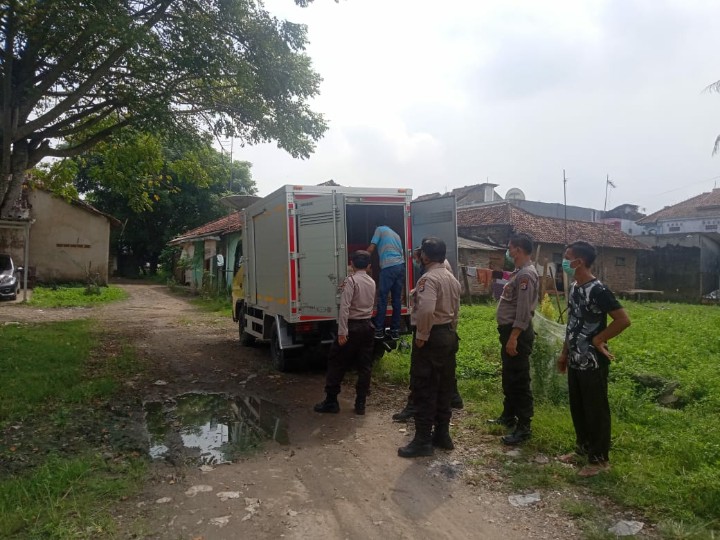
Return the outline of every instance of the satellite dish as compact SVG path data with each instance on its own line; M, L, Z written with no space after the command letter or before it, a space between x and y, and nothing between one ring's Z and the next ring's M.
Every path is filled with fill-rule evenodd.
M517 188L512 188L508 190L508 191L505 198L507 200L525 200L525 195L521 189Z
M261 199L261 197L250 195L231 195L229 196L223 197L220 201L222 205L228 208L238 210L243 210L255 202Z

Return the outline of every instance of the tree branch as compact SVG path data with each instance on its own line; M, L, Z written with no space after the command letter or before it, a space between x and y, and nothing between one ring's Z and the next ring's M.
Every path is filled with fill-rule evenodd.
M42 152L44 154L39 158L46 157L58 157L63 158L76 156L91 148L99 142L109 137L114 132L130 124L133 119L127 118L98 132L91 137L80 143L74 146L62 148L48 148Z
M54 121L66 112L86 94L112 67L131 47L133 43L127 43L116 48L113 52L109 53L105 60L88 77L85 81L76 87L72 94L46 113L38 117L24 125L18 131L18 137L26 137L43 126ZM156 5L160 6L156 12L142 26L147 29L151 28L157 23L168 8L172 0L159 0Z
M113 104L113 100L107 100L86 109L83 109L79 112L65 118L61 121L38 132L36 136L39 138L52 138L63 137L62 131L65 127L70 126L85 117L90 116L102 110L112 104L114 105L108 109L110 112L116 109L116 105Z

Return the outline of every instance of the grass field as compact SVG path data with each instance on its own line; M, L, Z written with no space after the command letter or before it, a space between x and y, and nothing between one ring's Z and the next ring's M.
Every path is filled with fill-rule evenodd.
M660 523L668 538L710 538L719 527L720 511L720 308L713 306L626 302L625 306L633 325L609 345L616 358L611 367L609 394L613 419L611 461L614 467L609 474L583 480L553 464L541 469L532 466L515 468L511 480L516 487L528 488L573 483L585 486L622 504L640 509L651 519ZM457 372L463 396L469 404L467 422L476 427L478 435L497 431L485 426L484 419L496 416L501 411L500 363L494 304L462 306L459 332L461 340ZM533 437L526 446L532 451L555 455L573 450L574 434L568 408L565 379L554 371L554 361L559 351L559 343L538 338L533 356L533 383L536 400ZM398 382L406 383L410 356L407 352L396 352L385 357L377 368L382 377ZM656 399L676 386L672 406L661 406Z
M62 285L55 287L36 286L32 291L32 297L28 302L30 306L41 308L72 307L86 307L108 303L127 298L128 294L120 288L112 285L104 287L87 287L83 285Z
M89 320L14 326L0 326L1 362L3 373L0 379L0 447L0 538L95 538L113 532L112 506L119 500L139 488L145 468L143 460L112 450L107 439L114 435L111 420L118 417L104 404L118 392L123 380L141 369L131 349L121 343L109 343L106 336L100 334Z

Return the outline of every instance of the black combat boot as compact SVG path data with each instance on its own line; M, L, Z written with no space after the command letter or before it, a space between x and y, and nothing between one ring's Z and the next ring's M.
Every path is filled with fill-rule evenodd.
M510 434L502 437L501 439L504 444L513 446L518 445L527 440L531 437L532 433L529 419L519 419L514 431Z
M462 398L458 392L456 390L456 393L452 396L450 404L452 409L463 409L464 407L464 403Z
M507 416L503 413L500 417L494 418L486 420L487 424L502 426L511 429L516 426L517 421L516 417L512 416Z
M452 409L464 409L464 403L458 389L457 379L455 376L454 383L454 387L453 394L451 398L451 402L450 404Z
M446 450L454 450L454 445L449 433L449 424L439 424L435 426L432 436L432 445L435 447Z
M403 410L398 413L393 414L392 420L398 422L406 422L414 417L416 412L416 408L412 402L409 399L408 402Z
M337 395L326 394L326 398L322 402L318 403L314 406L314 411L320 413L339 413L340 409L339 404L337 400Z
M355 414L359 415L363 415L365 414L366 404L366 399L363 395L363 397L357 396L355 401L354 410Z
M398 456L406 458L410 458L433 455L434 451L431 440L431 426L416 426L416 430L414 438L409 444L398 449Z

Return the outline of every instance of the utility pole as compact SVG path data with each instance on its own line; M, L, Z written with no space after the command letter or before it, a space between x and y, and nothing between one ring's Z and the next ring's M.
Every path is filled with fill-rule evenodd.
M568 243L567 218L567 202L566 187L567 183L566 172L563 168L563 182L564 204L564 225L565 241L565 245L569 244Z

